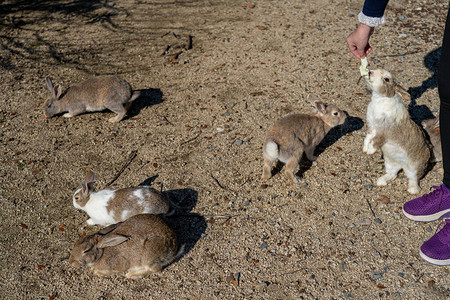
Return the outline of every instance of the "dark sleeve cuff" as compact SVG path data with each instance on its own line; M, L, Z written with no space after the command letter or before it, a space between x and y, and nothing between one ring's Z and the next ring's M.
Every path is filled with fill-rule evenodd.
M384 12L389 1L390 0L365 0L362 11L365 16L370 17L377 18L381 18L384 14Z

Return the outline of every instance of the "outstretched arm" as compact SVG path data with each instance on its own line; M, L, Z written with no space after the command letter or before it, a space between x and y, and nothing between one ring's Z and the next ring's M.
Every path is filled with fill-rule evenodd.
M348 36L346 40L350 51L358 58L361 59L367 56L371 50L371 47L369 43L369 39L373 32L375 27L384 23L385 21L384 17L384 13L387 4L389 0L365 0L363 10L359 13L358 18L360 23L357 29Z

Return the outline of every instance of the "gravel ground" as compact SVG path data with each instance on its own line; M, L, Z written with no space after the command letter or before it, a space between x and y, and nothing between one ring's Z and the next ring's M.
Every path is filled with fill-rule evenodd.
M402 204L413 197L406 192L407 180L403 174L385 188L376 187L375 181L383 172L383 160L379 152L369 156L361 152L365 131L365 113L370 97L363 83L358 83L360 62L348 52L344 39L355 28L362 1L350 0L284 1L144 1L134 0L112 1L6 1L0 3L0 66L2 70L0 102L0 200L2 204L0 244L0 294L3 299L258 299L372 299L376 298L443 299L450 297L450 268L430 265L418 256L420 245L434 234L439 222L415 223L406 219L401 212ZM72 195L83 179L85 166L90 166L98 176L97 189L104 188L118 175L111 188L150 184L176 201L186 209L168 219L187 248L185 256L158 273L135 281L117 276L98 278L87 268L77 269L68 264L68 257L75 241L80 235L101 229L86 224L87 214L72 207ZM376 30L371 40L370 68L383 67L391 71L412 96L405 101L415 122L438 114L438 100L435 77L448 1L391 1L386 13L387 23ZM349 116L347 123L331 131L316 150L317 162L302 161L299 173L303 179L297 186L289 183L282 169L268 181L262 180L262 145L266 131L278 119L292 112L310 113L313 109L305 98L310 93L345 110ZM48 75L64 87L92 76L117 73L143 94L133 105L126 119L116 124L108 123L111 112L85 114L71 118L43 119L43 104L48 95L44 79ZM432 165L421 182L421 195L441 181L440 163Z

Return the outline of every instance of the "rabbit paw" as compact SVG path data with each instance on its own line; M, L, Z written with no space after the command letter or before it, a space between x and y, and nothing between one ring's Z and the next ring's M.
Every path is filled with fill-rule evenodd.
M312 162L316 161L317 157L313 155L308 157L307 155L308 160L310 160Z
M300 183L301 182L301 178L298 176L294 175L292 178L293 183Z
M91 218L89 219L85 222L89 225L95 225L96 224L94 220Z
M71 113L66 113L62 116L66 118L74 117L73 116L75 115Z
M420 189L421 188L417 185L413 186L409 186L407 190L410 194L415 194L419 193Z
M267 180L271 178L272 176L270 172L266 173L264 172L261 177L263 178L261 179Z
M376 151L376 149L374 148L372 143L368 143L366 146L365 144L363 148L363 152L364 152L370 155L375 153Z
M386 186L388 182L385 177L386 176L381 176L383 177L378 178L376 185L377 183L377 186Z

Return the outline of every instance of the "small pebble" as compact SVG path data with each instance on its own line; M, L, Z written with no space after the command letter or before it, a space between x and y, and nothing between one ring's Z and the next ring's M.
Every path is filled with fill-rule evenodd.
M380 279L381 277L382 279L382 274L374 274L373 278L376 280Z
M268 246L267 242L263 242L260 247L263 249L267 248Z
M427 227L426 230L427 232L431 232L434 230L430 227Z
M382 223L381 219L377 218L374 219L374 220L376 223L381 224Z
M243 143L243 141L239 139L236 140L236 145L239 146L241 146Z
M404 277L404 273L400 272L399 271L398 276L403 277Z
M400 20L404 20L406 17L404 15L400 15L399 18Z
M246 200L244 204L244 206L249 206L250 204L250 200Z
M367 184L363 186L365 189L372 189L373 187L373 185L371 184Z

